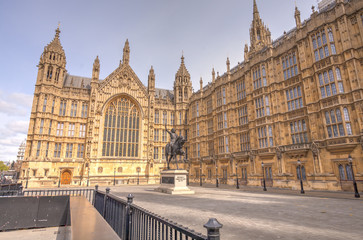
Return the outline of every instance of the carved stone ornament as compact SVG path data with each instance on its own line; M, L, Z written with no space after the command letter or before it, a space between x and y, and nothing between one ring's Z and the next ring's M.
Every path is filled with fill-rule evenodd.
M278 159L281 159L282 157L282 151L280 147L278 145L276 148L276 155Z
M311 143L311 148L310 148L314 156L317 156L319 153L318 145L313 141L312 145Z

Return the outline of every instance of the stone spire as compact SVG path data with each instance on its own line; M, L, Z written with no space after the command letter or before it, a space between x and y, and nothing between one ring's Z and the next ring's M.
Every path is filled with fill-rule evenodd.
M230 71L230 61L228 56L227 58L226 64L227 66L227 72L229 75Z
M182 55L181 59L181 63L179 68L175 76L174 87L175 103L184 103L188 102L190 96L191 96L192 92L192 88L191 77L185 65L184 60L184 56Z
M253 5L253 18L256 19L260 19L259 12L257 7L256 0L254 0Z
M295 6L295 13L294 15L297 29L301 28L301 24L300 11L299 11L297 6ZM296 5L296 2L295 3Z
M152 65L149 71L148 80L148 90L149 92L154 91L155 91L155 76L153 67Z
M212 73L212 83L216 82L215 81L215 71L213 66Z
M100 66L100 64L98 56L97 56L95 60L94 61L92 73L92 80L99 80Z
M176 74L176 78L179 77L186 77L190 79L190 75L184 63L184 56L182 55L181 59L181 63L179 68Z
M250 32L251 50L253 51L257 51L261 49L266 46L269 46L271 43L271 34L269 30L264 24L261 19L257 8L256 0L254 0L253 5L253 20L251 25Z
M127 38L125 44L125 45L123 49L123 64L129 65L127 64L129 64L130 56L130 51L129 42Z
M202 93L203 89L203 81L201 76L200 81L200 90Z

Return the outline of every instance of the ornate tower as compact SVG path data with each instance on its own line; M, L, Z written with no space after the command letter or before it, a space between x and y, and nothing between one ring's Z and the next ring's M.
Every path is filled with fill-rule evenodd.
M56 32L54 39L45 47L39 61L38 68L37 85L42 84L49 85L53 85L59 87L63 86L63 80L66 73L66 60L65 53L61 44L59 37L60 32L59 25L55 32Z
M177 104L184 103L188 103L190 97L192 93L192 85L190 75L184 64L184 56L182 55L181 59L181 63L179 69L176 74L175 76L174 87L175 103Z
M261 49L266 46L269 46L271 43L271 34L269 30L264 24L261 19L259 15L259 12L257 7L256 0L254 0L253 7L253 19L250 30L251 51L257 51Z

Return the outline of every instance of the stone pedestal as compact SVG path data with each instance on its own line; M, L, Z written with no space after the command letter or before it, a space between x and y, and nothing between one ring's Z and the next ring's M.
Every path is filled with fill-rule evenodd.
M160 173L161 175L161 185L157 188L154 190L161 192L171 194L194 194L195 192L191 190L187 187L187 176L188 172L185 170L165 170Z

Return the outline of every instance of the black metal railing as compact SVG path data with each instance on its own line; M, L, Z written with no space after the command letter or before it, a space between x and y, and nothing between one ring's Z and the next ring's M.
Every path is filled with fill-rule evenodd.
M203 240L212 239L216 240L220 239L219 229L223 226L215 219L210 219L208 223L203 226L207 228L208 236L195 232L194 231L162 217L133 204L133 195L129 194L126 201L114 195L110 194L110 190L108 187L105 192L98 190L98 186L96 186L94 206L114 230L120 238L127 240L159 239L172 240L190 240L188 239Z
M9 190L19 190L22 185L21 183L13 183L11 184L0 184L0 191Z
M81 189L43 189L29 190L25 190L21 192L23 193L18 195L29 196L59 196L63 195L76 196L83 196L89 201L93 204L94 192L95 190L90 188L88 189L85 188Z

